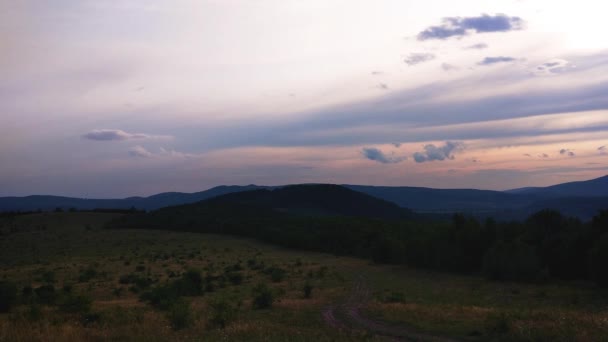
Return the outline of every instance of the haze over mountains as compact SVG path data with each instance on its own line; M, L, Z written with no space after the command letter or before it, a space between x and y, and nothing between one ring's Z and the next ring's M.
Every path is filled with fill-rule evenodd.
M478 216L492 216L503 219L520 219L540 209L549 208L561 211L564 215L573 216L586 220L593 216L600 209L608 207L608 175L600 178L578 182L565 183L547 187L537 187L498 191L470 189L437 189L417 187L399 187L352 185L343 185L343 187L381 199L416 212L441 214L456 212L462 212ZM165 207L198 202L219 196L239 192L266 189L262 191L254 191L246 196L250 201L278 205L276 197L271 195L273 189L283 188L286 186L266 186L249 185L245 186L220 186L204 191L192 193L166 192L147 197L132 197L121 199L91 199L51 196L0 197L0 211L15 211L52 210L59 207L65 209L73 208L81 210L100 209L125 209L134 208L148 210L153 210ZM279 192L283 195L278 201L284 205L301 201L303 197L310 202L325 202L323 191L332 192L333 199L342 202L347 208L354 195L342 193L342 197L333 197L339 186L325 186L312 193ZM357 198L357 209L363 212L375 203L364 204Z

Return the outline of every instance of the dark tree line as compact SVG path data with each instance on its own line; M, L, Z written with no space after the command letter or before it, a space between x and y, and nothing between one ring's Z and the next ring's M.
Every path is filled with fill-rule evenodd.
M523 222L497 222L491 219L480 222L474 218L455 213L450 221L419 220L411 221L328 216L314 217L287 215L268 208L232 203L209 203L205 205L193 205L165 208L151 213L127 215L112 222L109 228L148 228L235 235L249 237L291 248L303 249L368 258L379 263L405 264L414 267L470 274L482 274L493 280L544 281L551 279L589 279L608 287L608 272L603 271L608 262L608 210L601 211L588 223L562 216L558 211L546 210L535 213Z

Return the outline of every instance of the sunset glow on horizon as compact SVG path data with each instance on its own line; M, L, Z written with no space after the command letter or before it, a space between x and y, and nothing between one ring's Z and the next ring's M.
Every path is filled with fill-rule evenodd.
M104 198L149 195L166 191L193 192L224 184L278 185L300 183L321 183L492 189L501 190L589 179L608 174L608 42L601 34L608 31L602 2L583 0L576 3L539 0L461 1L304 1L288 0L78 1L62 0L50 2L28 1L0 3L0 185L0 196L43 194Z

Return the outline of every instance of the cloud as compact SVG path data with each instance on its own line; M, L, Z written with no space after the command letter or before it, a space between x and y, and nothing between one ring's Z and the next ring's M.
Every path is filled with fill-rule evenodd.
M603 155L608 154L608 150L607 146L603 145L605 146L601 146L596 149L599 151L599 153Z
M404 59L404 62L410 66L412 66L435 59L437 57L433 54L429 53L411 53L409 56Z
M458 67L451 64L446 63L442 63L441 68L445 71L452 71L460 69Z
M381 71L373 71L372 70L371 75L376 76L382 75L384 73Z
M497 57L486 57L481 61L476 64L481 65L490 65L499 63L503 63L516 61L516 59L512 57L499 56Z
M125 131L113 129L97 129L89 132L81 136L86 139L100 141L108 141L119 140L117 141L132 139L140 139L148 137L144 134L134 134L125 132Z
M524 156L531 157L532 157L531 154L527 153L525 154L524 155Z
M568 149L562 149L559 151L560 155L566 155L571 157L575 156L575 153L572 151Z
M370 147L366 147L362 149L362 153L364 157L370 160L385 164L399 163L408 159L404 156L394 156L394 154L388 155L376 148Z
M390 87L386 84L384 83L380 83L377 85L377 89L378 88L382 90L388 90L389 88Z
M184 153L173 150L168 150L162 147L159 148L159 152L153 152L149 151L141 145L138 145L131 148L128 152L129 156L139 158L167 157L173 157L184 158L195 157L196 155Z
M153 154L145 149L145 148L139 145L137 145L128 150L128 154L132 157L148 158L153 156Z
M562 59L553 59L548 61L537 66L534 70L534 74L539 75L551 75L560 74L574 68L569 61Z
M466 47L463 49L473 49L478 50L485 49L489 47L488 44L484 43L478 43Z
M114 129L96 129L82 135L82 138L85 139L97 141L120 141L136 139L164 138L172 138L169 136L165 136L153 135L138 133L129 133L122 130Z
M396 143L391 144L397 148L400 148L402 144L397 142L398 143Z
M447 159L450 160L454 159L453 153L464 148L463 143L457 142L448 141L442 146L437 147L433 144L428 144L424 146L424 152L417 152L413 154L414 160L418 163L429 161L442 161Z
M541 158L549 158L549 155L545 153L541 153L543 154L539 154L538 157Z
M453 37L462 37L474 33L501 32L505 32L522 29L524 22L520 17L510 17L503 14L492 15L485 14L476 17L447 17L442 19L441 25L429 27L418 34L417 39L421 41L433 39L447 39Z

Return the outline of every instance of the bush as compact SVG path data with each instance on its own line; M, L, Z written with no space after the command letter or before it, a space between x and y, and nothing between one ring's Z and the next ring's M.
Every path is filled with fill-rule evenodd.
M16 285L11 282L4 281L0 283L0 312L8 312L13 306L16 303L17 299L18 290Z
M90 267L84 270L83 270L79 276L79 282L87 282L98 275L98 273L94 268Z
M311 298L313 289L313 285L311 283L307 282L306 282L303 288L304 299L305 298Z
M608 272L606 269L606 265L608 265L608 234L604 234L595 245L589 254L589 269L591 278L601 287L608 287Z
M141 300L149 302L152 306L156 307L161 310L167 310L171 308L174 303L178 301L179 297L173 286L169 285L161 285L153 288L149 291L143 293L140 297Z
M210 305L212 312L211 316L209 320L212 326L217 327L223 329L229 324L235 320L237 316L239 307L236 305L234 305L225 298L221 298L211 302Z
M405 297L403 293L402 292L392 291L391 293L384 298L384 302L389 303L401 303L405 302Z
M253 309L261 309L270 308L274 301L274 295L271 289L265 284L258 284L253 290Z
M37 302L41 304L45 304L50 305L54 304L56 300L56 293L55 289L53 285L44 285L35 289L34 291L36 295Z
M227 274L227 277L232 284L234 285L238 285L242 284L243 280L244 277L243 277L242 273L238 272L231 272Z
M202 295L203 291L203 279L200 272L196 270L190 270L183 274L181 279L177 280L173 285L175 287L176 291L179 296L197 296Z
M194 316L188 302L182 299L179 299L170 307L167 313L167 317L171 323L171 327L175 330L180 330L192 326L194 322Z
M65 313L86 313L90 312L92 300L88 297L81 295L67 294L61 298L58 306L59 310Z
M540 263L532 247L524 243L516 241L517 242L501 242L490 248L484 257L483 262L483 272L486 277L493 280L505 280L528 281L536 279L540 271Z

